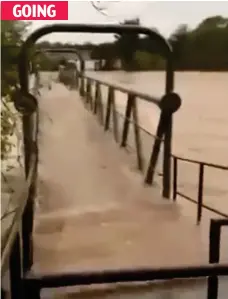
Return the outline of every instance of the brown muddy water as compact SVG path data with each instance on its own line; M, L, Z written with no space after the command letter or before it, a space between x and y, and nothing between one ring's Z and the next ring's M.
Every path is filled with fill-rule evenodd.
M215 73L185 72L183 73L176 73L175 84L175 91L182 97L182 108L174 115L174 128L173 153L187 158L199 160L211 163L216 163L228 166L228 93L227 91L228 73ZM140 297L147 299L194 299L192 298L206 299L206 293L207 285L206 280L195 280L187 282L179 281L165 284L151 285L146 287L130 288L115 288L92 290L81 288L77 291L69 289L67 295L65 289L55 292L47 290L42 291L44 298L69 298L99 298L112 299L121 298L132 299ZM165 78L164 73L160 72L145 72L127 74L121 71L119 72L89 72L89 75L98 78L107 82L119 84L130 89L157 96L163 95ZM204 201L208 204L227 213L228 213L228 172L214 169L207 168L205 176L205 194ZM184 163L180 165L179 189L196 199L196 190L198 171L198 167ZM155 133L155 129L159 118L159 112L152 104L139 100L138 102L140 125L152 133ZM122 114L126 105L127 96L120 92L116 92L117 110ZM228 289L227 278L220 278L219 299L226 299ZM151 138L142 133L145 156L151 150L152 142ZM107 91L107 87L102 89L103 95L103 101L105 102ZM222 237L227 239L227 230L226 227L223 231ZM225 252L225 262L227 256Z
M228 80L228 73L182 72L175 73L175 87L174 91L180 95L182 100L182 106L174 116L173 153L182 157L228 166L228 90L227 86ZM165 72L144 72L128 73L121 71L117 72L87 72L91 76L108 82L117 84L133 90L159 97L164 94L165 82ZM211 206L223 211L228 214L228 171L205 167L204 190L204 201ZM192 197L197 199L197 187L199 167L200 166L181 162L179 165L179 178L178 182L179 190ZM150 132L155 133L159 117L159 112L155 105L139 100L138 101L139 118L141 126ZM116 91L117 110L123 113L127 99L126 94ZM148 143L148 136L141 131L143 148L144 152L151 150L151 143ZM107 93L107 88L103 87L103 93Z

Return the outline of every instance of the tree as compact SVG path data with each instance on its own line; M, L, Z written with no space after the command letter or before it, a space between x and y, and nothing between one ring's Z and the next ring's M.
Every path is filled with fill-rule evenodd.
M115 35L116 40L115 45L115 46L117 50L118 57L120 57L122 64L123 68L128 71L134 69L135 67L135 63L134 56L135 58L135 53L138 47L139 36L136 34L124 34L120 35ZM140 21L137 17L136 19L126 20L123 23L123 25L140 25Z
M10 137L14 132L16 128L16 120L15 116L9 108L8 104L11 100L12 93L16 84L18 84L17 66L19 49L21 45L23 36L27 29L28 23L23 22L19 21L1 21L1 47L2 53L1 78L2 76L1 85L1 98L2 102L1 117L1 159L5 159L7 155L11 150L12 146L13 146L10 141Z
M212 70L216 71L224 70L228 70L228 19L221 16L213 16L201 21L195 29L189 29L186 24L179 25L175 31L170 36L169 40L174 51L174 56L175 68L178 70ZM157 54L161 53L162 49L150 37L140 37L136 34L115 35L115 41L99 44L92 44L88 42L84 44L62 43L58 42L52 43L45 41L39 43L39 48L42 49L50 48L54 49L69 48L77 49L78 51L91 50L91 59L100 60L103 69L113 69L117 59L121 60L123 69L128 70L137 70L146 69L151 70L164 68L164 63ZM50 58L42 56L39 61L42 70L52 69L52 63ZM140 25L140 19L125 20L122 24L131 25ZM57 68L54 60L53 62L53 69ZM10 56L6 53L8 58L4 60L4 64ZM10 55L11 59L16 55ZM155 28L152 29L157 31ZM151 55L153 53L156 55Z
M174 32L169 39L170 42L172 46L174 53L174 57L176 68L180 69L184 69L185 67L185 55L186 49L188 46L188 42L189 30L187 25L185 24L181 24L183 25L179 25L177 29Z
M205 30L209 30L217 28L227 28L228 26L228 18L225 18L221 16L215 16L207 18L200 23L196 29L197 30L201 30L199 31Z
M228 19L220 16L216 16L205 19L201 22L194 30L189 30L186 25L179 26L171 36L169 40L173 48L174 52L174 56L176 68L182 70L204 70L206 71L215 70L219 71L228 69Z
M228 69L228 19L222 17L217 16L208 18L203 21L198 25L196 29L191 32L189 36L189 42L190 42L188 55L189 55L189 62L191 63L190 67L194 69L207 70L223 70ZM191 50L191 57L190 55Z

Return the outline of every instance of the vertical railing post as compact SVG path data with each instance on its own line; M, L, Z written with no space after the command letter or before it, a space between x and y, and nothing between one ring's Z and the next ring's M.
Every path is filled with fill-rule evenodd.
M32 233L33 229L34 207L34 202L33 202L35 191L35 184L33 183L30 187L28 199L25 208L22 219L22 229L23 251L23 271L27 271L31 266L33 262L32 255ZM32 153L34 149L33 134L33 121L31 115L27 116L23 115L23 132L24 144L25 168L26 180L28 177L30 166Z
M102 84L98 83L97 88L97 92L95 102L96 100L98 110L98 114L99 120L101 125L103 125L104 120L103 109L102 96L101 89L101 85Z
M22 271L21 258L20 241L20 237L19 232L18 232L15 238L12 249L10 255L10 261L9 265L10 269L10 298L13 299L23 298L22 293Z
M163 188L162 193L163 197L168 199L170 198L170 194L171 176L171 152L172 132L172 114L168 113L165 113L165 117L164 122L166 123L166 127L164 136L164 140L163 159Z
M36 157L35 166L31 186L29 186L29 193L28 197L22 218L22 231L23 253L23 263L22 268L24 273L29 270L32 265L33 261L32 238L33 227L34 211L34 199L36 192L37 176L38 154L37 140L39 124L39 112L38 110L31 114L27 115L23 115L22 119L23 123L23 130L24 148L25 170L25 175L26 179L28 178L31 162L31 158L34 153ZM33 92L38 93L39 83L39 71L36 76L35 86ZM24 91L29 92L28 81L25 85ZM34 119L37 121L34 124ZM37 117L35 117L35 112Z
M24 287L23 288L24 292L24 296L23 299L41 299L40 292L41 294L41 290L40 287L36 284L38 283L34 283L32 279L31 280L26 278L25 278L23 282Z
M121 143L121 147L125 147L126 146L128 134L129 128L130 119L131 115L133 99L133 95L130 93L128 93L128 97L126 109L125 114L123 130Z
M78 74L78 70L76 70L75 80L75 84L76 90L78 90L79 82Z
M221 228L219 224L213 219L211 219L210 226L210 234L209 236L210 240L209 247L209 263L219 263L220 257L220 246L221 232ZM208 277L207 299L214 299L218 298L218 284L219 286L218 280L218 276L213 275Z
M177 193L177 188L178 172L178 161L177 157L174 156L173 159L173 201L176 201Z
M119 138L118 133L118 125L116 113L115 97L115 93L113 87L109 86L108 93L107 105L105 121L105 125L104 127L105 131L109 130L110 122L111 111L112 111L113 123L113 132L115 141L118 142Z
M140 135L139 126L138 115L137 104L136 97L134 94L132 97L132 113L134 124L133 123L134 128L135 138L136 147L137 159L138 169L142 171L143 169L143 162L142 151Z
M107 106L105 120L105 125L104 127L105 131L109 130L110 121L111 111L112 104L114 95L114 89L110 86L109 85L108 92Z
M98 96L99 90L98 92L99 84L96 80L95 85L95 95L94 102L93 113L96 114L97 112L98 103L99 99L98 101Z
M202 214L203 197L203 192L204 176L204 164L202 163L200 163L199 168L199 173L198 190L198 197L197 214L197 224L199 224L201 220Z
M31 267L33 263L33 243L32 238L33 228L34 208L34 202L33 200L35 192L34 186L30 186L29 194L26 206L23 214L22 221L22 233L23 253L23 273L27 272Z
M83 98L84 94L84 90L85 92L84 87L85 89L84 84L84 77L82 73L80 75L81 80L79 81L81 81L80 88L80 96L82 96Z
M90 79L90 87L89 98L90 110L93 111L93 103L94 105L93 96L93 90L92 92L93 86L93 80Z
M112 109L113 125L113 132L115 141L118 143L119 139L119 136L118 121L116 109L115 93L113 90L112 105Z
M5 290L2 288L1 289L1 299L7 299L7 295Z
M159 155L161 145L162 141L162 137L164 132L164 116L162 112L161 114L158 126L157 128L156 137L153 147L152 152L150 158L149 164L145 178L145 183L148 184L152 185L154 181L154 176L155 170L157 163Z
M221 228L219 224L215 219L211 219L210 224L210 230L209 237L210 241L209 256L209 263L218 263L220 259L220 248L221 232Z
M173 118L172 114L179 109L181 105L181 99L178 94L172 92L173 84L173 75L172 70L169 70L170 74L167 78L166 93L160 101L159 106L161 110L161 117L163 120L163 132L164 138L163 161L163 188L162 193L163 197L169 199L171 190L171 166L172 144L172 140ZM173 65L170 61L170 67Z
M86 84L86 103L92 105L90 104L91 100L91 80L88 78L87 77Z

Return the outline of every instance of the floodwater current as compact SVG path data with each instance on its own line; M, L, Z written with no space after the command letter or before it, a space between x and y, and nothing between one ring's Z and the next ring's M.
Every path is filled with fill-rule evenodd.
M175 87L174 91L178 93L182 100L182 106L174 115L173 146L173 153L178 156L221 165L228 166L228 91L227 87L228 77L228 73L182 72L175 73ZM115 72L89 72L90 76L137 91L154 96L159 97L164 94L165 86L165 72L138 72L128 73L121 71ZM228 171L206 167L204 181L204 202L215 208L223 211L228 214ZM197 197L197 190L199 167L200 166L182 162L178 164L179 170L178 189L182 192L193 198ZM159 118L159 110L152 104L138 99L139 120L141 126L151 133L155 133L156 128ZM126 106L127 96L121 92L116 92L117 110L123 113ZM142 144L147 142L148 137L142 131ZM151 146L144 151L151 151Z

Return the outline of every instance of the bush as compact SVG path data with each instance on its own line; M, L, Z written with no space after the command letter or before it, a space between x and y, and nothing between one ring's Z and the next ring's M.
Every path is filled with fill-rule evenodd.
M26 30L28 24L24 22L20 21L1 21L1 47L2 51L1 56L2 56L1 73L1 99L2 103L1 116L1 160L6 159L8 154L10 153L13 146L12 142L10 137L15 133L17 119L11 108L12 104L11 97L15 87L18 83L17 65L19 49L22 42L22 37Z
M135 60L139 69L142 70L163 70L165 67L165 62L160 56L156 54L152 54L148 52L140 51L136 51L135 56Z

